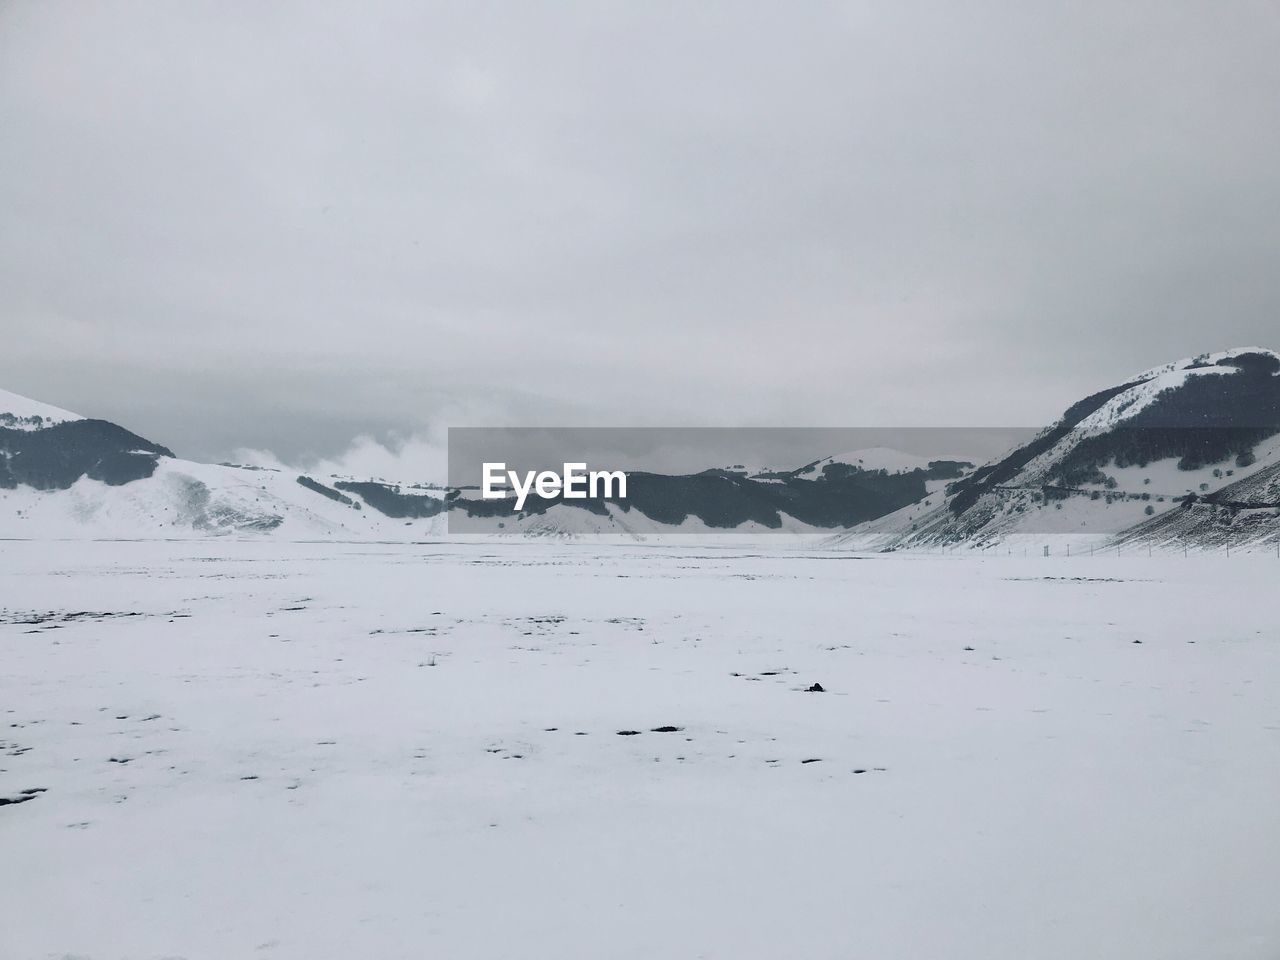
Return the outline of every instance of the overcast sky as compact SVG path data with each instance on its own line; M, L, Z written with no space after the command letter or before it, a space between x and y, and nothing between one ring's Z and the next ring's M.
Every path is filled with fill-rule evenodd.
M556 3L8 2L0 2L0 377L5 388L124 425L189 457L222 459L243 446L271 450L287 460L341 456L358 435L429 442L447 425L1022 425L1048 422L1078 397L1169 359L1242 344L1280 345L1280 6L1257 2L756 3Z

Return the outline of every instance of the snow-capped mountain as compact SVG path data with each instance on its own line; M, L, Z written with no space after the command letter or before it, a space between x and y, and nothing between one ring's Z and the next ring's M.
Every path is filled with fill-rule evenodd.
M96 420L6 392L0 394L0 537L168 537L272 533L294 538L389 536L415 520L440 514L441 495L406 495L390 485L329 480L329 484L293 473L224 464L199 463L178 458L169 450L108 421ZM374 502L380 509L363 509Z
M1121 537L1178 535L1195 540L1223 535L1219 513L1215 533L1195 518L1210 516L1205 502L1248 503L1256 512L1249 528L1236 527L1236 537L1248 540L1277 536L1280 526L1274 522L1280 503L1272 486L1246 483L1280 466L1280 354L1251 346L1158 366L1071 405L1058 422L1027 443L947 487L945 496L924 500L863 526L848 540L896 548L941 543L992 544L1020 534L1072 534ZM1151 519L1187 510L1199 503L1201 507L1174 522Z
M269 535L296 538L413 538L449 532L545 535L760 532L835 533L833 545L897 549L943 543L988 545L1021 535L1063 534L1153 542L1251 542L1280 537L1280 355L1261 348L1245 348L1164 364L1081 400L1030 441L976 470L960 456L918 456L880 447L827 456L791 470L714 469L682 476L630 471L626 500L530 498L519 512L509 500L480 500L474 490L432 490L373 481L186 460L124 428L9 393L0 393L0 537Z
M65 422L85 419L77 414L0 389L0 427L22 430L35 430Z
M544 536L599 534L631 537L665 533L781 532L822 533L847 529L916 501L948 480L962 476L969 464L919 458L883 449L817 461L799 469L753 477L736 470L712 470L681 476L631 471L625 501L545 499L533 496L519 512L511 501L480 501L473 491L430 490L350 478L310 476L292 471L189 461L108 421L90 419L12 394L3 394L0 409L0 537L271 535L295 538L389 538L435 536L446 531Z

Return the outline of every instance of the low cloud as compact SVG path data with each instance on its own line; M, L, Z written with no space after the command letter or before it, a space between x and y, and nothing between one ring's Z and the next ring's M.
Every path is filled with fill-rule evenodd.
M236 463L298 472L321 477L347 477L382 480L397 483L431 483L444 485L447 469L447 448L444 438L427 434L383 440L370 436L356 437L345 451L333 457L317 458L291 458L287 462L268 450L241 448L235 451L234 459Z

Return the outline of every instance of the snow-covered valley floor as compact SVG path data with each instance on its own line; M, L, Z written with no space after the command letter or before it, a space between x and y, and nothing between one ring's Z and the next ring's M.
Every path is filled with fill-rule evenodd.
M1275 960L1280 951L1280 629L1274 597L1280 562L1273 558L853 557L802 552L553 545L0 542L0 802L0 947L0 957L111 960L602 958L1061 960Z

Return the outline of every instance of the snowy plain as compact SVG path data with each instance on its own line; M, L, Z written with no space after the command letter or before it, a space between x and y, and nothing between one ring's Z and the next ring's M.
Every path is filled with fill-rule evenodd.
M1276 557L865 555L813 550L552 543L305 543L216 541L0 543L0 856L0 958L112 959L333 958L840 958L1274 960L1280 949L1280 646L1274 600Z

